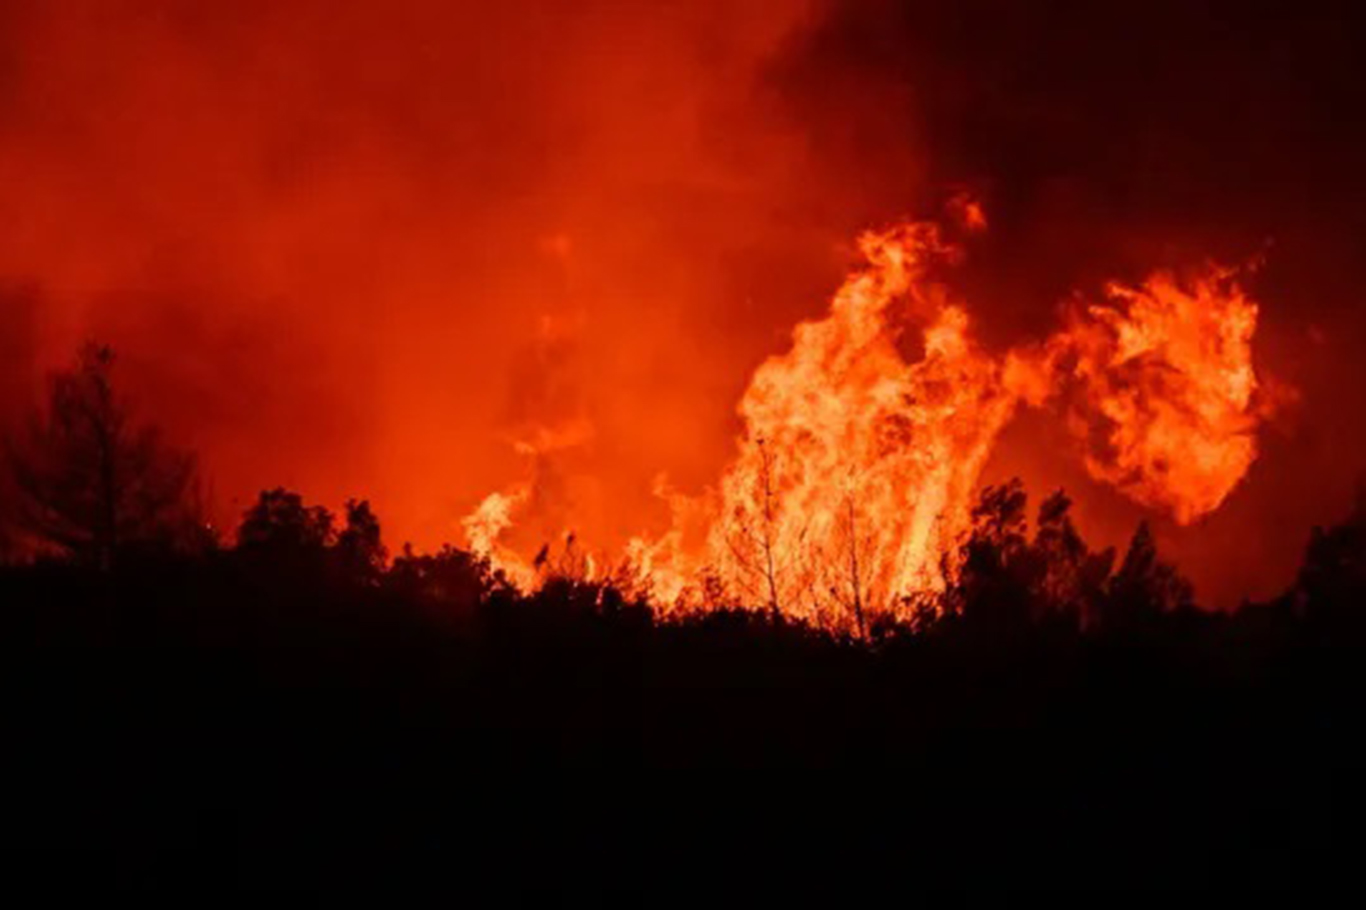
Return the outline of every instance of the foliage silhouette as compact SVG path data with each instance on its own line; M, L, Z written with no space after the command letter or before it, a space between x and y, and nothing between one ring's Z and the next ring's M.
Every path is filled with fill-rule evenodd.
M91 343L82 349L74 366L51 376L45 408L32 414L23 433L6 444L7 461L18 498L18 526L46 546L55 547L81 561L108 568L117 553L133 546L203 544L194 457L167 444L156 426L139 422L114 385L114 353L109 347Z
M1016 482L983 492L955 584L905 623L883 616L856 635L816 628L754 603L661 618L643 600L554 560L539 590L522 594L482 560L451 546L427 555L404 546L390 563L374 511L354 499L339 530L329 512L284 489L266 490L244 515L233 546L195 551L145 551L102 570L77 556L0 568L0 662L6 667L10 817L25 830L31 874L79 853L85 866L139 882L230 880L252 884L490 884L514 891L537 880L656 887L673 880L721 884L747 872L803 884L884 876L906 887L985 881L1016 884L1328 882L1354 869L1353 812L1343 808L1363 758L1359 699L1366 690L1359 605L1366 586L1366 509L1312 536L1298 581L1283 597L1224 615L1193 609L1190 586L1158 555L1151 530L1140 526L1117 569L1113 551L1091 552L1072 524L1065 494L1045 497L1030 527L1025 490Z
M332 543L335 537L334 521L330 512L322 506L306 506L300 495L280 488L260 493L257 501L244 515L237 533L238 546L244 550L263 550L294 555L312 552L320 552Z

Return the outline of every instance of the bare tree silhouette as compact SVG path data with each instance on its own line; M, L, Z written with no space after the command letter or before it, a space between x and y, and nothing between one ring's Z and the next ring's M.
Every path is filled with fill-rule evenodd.
M114 353L108 345L86 344L73 366L50 377L46 407L35 410L19 435L6 441L6 457L18 496L18 525L41 543L107 569L120 549L129 545L181 542L202 529L195 457L166 443L158 426L138 421L113 384Z
M775 537L773 454L763 437L756 441L760 456L759 472L755 480L757 501L750 510L737 510L726 543L738 567L746 574L755 578L754 591L742 592L747 596L757 593L764 597L766 607L775 619L780 616L783 608L780 582L782 554L778 553ZM786 558L791 559L796 555L789 553Z

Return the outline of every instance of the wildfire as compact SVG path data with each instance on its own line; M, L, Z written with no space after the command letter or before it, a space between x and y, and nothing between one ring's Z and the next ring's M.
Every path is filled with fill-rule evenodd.
M1069 426L1079 439L1092 441L1084 456L1090 475L1112 484L1139 503L1171 513L1180 523L1188 523L1218 507L1248 470L1257 455L1255 430L1264 410L1254 398L1259 386L1251 363L1251 341L1256 328L1257 308L1235 283L1232 271L1212 268L1183 288L1170 273L1158 272L1136 289L1113 283L1107 288L1108 303L1085 306L1053 343L1055 356L1073 360L1072 373L1083 385L1081 398L1068 415Z
M734 458L713 489L692 498L671 489L662 477L655 492L669 504L674 524L663 536L631 540L622 561L625 571L663 609L697 609L720 601L759 606L833 625L861 624L869 614L905 611L917 596L942 590L954 571L953 553L970 528L970 508L993 444L1019 406L1059 407L1080 442L1088 472L1139 502L1188 523L1220 506L1256 457L1255 429L1268 408L1259 402L1250 351L1258 310L1237 285L1233 272L1213 267L1186 283L1159 271L1138 287L1109 285L1104 302L1075 305L1061 330L1041 345L994 358L974 344L968 309L930 276L931 266L955 261L961 253L933 224L915 223L863 235L859 246L867 263L847 277L824 318L797 325L790 350L761 364L737 408L745 426ZM498 543L528 499L529 486L491 495L464 523L470 546L525 586L535 585L536 569ZM982 230L987 222L976 202L957 201L958 221L968 230Z
M535 585L536 571L514 551L500 544L499 537L514 524L514 512L525 506L531 494L531 484L520 483L508 491L499 491L489 494L472 513L460 521L471 551L486 558L512 582L525 590Z

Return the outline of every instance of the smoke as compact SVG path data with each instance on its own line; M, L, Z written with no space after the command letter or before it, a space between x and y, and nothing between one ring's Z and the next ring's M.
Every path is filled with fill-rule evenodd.
M1265 256L1247 289L1263 306L1254 350L1259 371L1300 392L1298 401L1260 441L1261 454L1248 477L1216 513L1188 528L1159 522L1160 545L1194 578L1203 600L1220 603L1276 592L1291 577L1310 526L1337 519L1362 469L1366 367L1352 354L1366 343L1366 326L1356 302L1366 261L1366 127L1354 113L1366 100L1362 30L1349 3L1270 4L1157 2L1119 7L1108 4L899 3L853 0L837 5L789 56L782 75L792 110L839 155L868 156L855 217L873 224L897 214L904 202L882 189L901 187L888 149L914 149L920 183L906 191L910 199L956 185L970 186L986 203L991 226L953 282L973 305L979 334L999 349L1046 334L1059 318L1057 302L1080 290L1094 299L1105 280L1137 281L1151 268L1185 269L1211 259L1232 265ZM1094 540L1120 543L1146 513L1088 480L1055 420L1027 414L1002 436L989 480L1020 473L1036 496L1061 484L1077 499L1082 529Z
M848 242L863 228L929 209L965 186L985 200L991 226L953 281L973 304L979 333L998 349L1047 334L1070 290L1206 258L1237 262L1271 247L1252 291L1265 304L1258 362L1304 393L1295 432L1269 438L1249 479L1211 519L1191 530L1160 529L1205 591L1224 599L1282 583L1308 528L1346 501L1361 450L1361 320L1354 308L1363 232L1360 47L1337 11L1166 2L1119 10L1064 4L821 2L501 3L150 0L123 2L0 3L0 288L0 329L5 333L0 408L12 413L40 374L93 334L117 345L126 379L149 412L202 452L221 510L237 513L260 487L286 484L324 502L369 495L393 538L428 546L461 536L458 522L485 494L529 473L543 478L582 535L610 548L669 519L649 491L659 471L685 490L713 481L732 451L736 404L756 364L784 347L793 321L819 313L853 254ZM1023 474L1036 493L1062 482L1079 498L1084 529L1118 541L1143 513L1090 481L1053 426L1027 420L1007 431L994 472Z
M83 336L98 335L121 349L125 376L154 414L203 450L225 509L236 510L262 485L284 483L329 502L353 493L372 496L397 533L427 545L455 536L455 516L517 467L513 443L528 421L555 422L528 388L553 383L553 396L580 398L595 429L588 467L647 499L649 478L661 468L700 472L727 437L715 384L739 388L744 376L725 321L750 298L732 282L735 262L803 230L783 221L778 206L798 180L787 163L796 141L752 94L760 65L804 15L802 4L679 3L675 5L518 3L169 2L33 4L8 7L0 112L0 276L40 289L37 365L59 363ZM538 355L546 322L573 327L572 362L531 382L517 378Z

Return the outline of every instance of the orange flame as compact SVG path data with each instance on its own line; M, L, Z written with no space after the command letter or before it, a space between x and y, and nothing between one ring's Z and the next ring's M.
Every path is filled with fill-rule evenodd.
M500 491L489 494L472 513L462 519L461 523L471 552L490 561L493 568L502 572L508 580L523 590L533 587L537 579L536 571L515 552L499 543L499 537L514 524L514 512L524 507L530 496L531 486L522 482L507 491Z
M1090 475L1112 484L1137 502L1170 513L1183 525L1219 507L1257 457L1255 431L1267 408L1257 400L1258 382L1252 366L1251 343L1256 326L1258 308L1235 283L1232 271L1213 268L1183 288L1170 273L1158 272L1136 289L1113 283L1107 289L1108 303L1089 306L1073 316L1069 329L1054 341L1054 350L1073 360L1072 373L1083 385L1081 398L1068 415L1069 426L1080 439L1091 441L1084 458Z
M665 535L631 540L623 559L642 590L662 609L696 609L722 601L760 606L845 629L877 613L903 614L921 596L942 590L955 571L953 556L970 526L971 505L994 442L1018 406L1062 401L1070 429L1089 446L1084 459L1090 473L1135 500L1187 523L1219 507L1256 458L1255 429L1269 408L1259 401L1250 348L1258 311L1226 270L1213 268L1187 286L1161 271L1136 288L1110 285L1106 302L1075 308L1063 330L1036 348L991 357L974 345L967 308L926 275L930 266L955 260L960 253L933 224L916 223L862 236L859 246L868 263L847 278L824 318L797 325L791 348L758 367L737 409L745 424L735 457L714 489L694 498L675 492L662 477L654 492L668 502L674 522ZM536 574L522 560L498 547L498 537L526 501L525 486L490 498L464 523L471 546L521 583ZM987 222L976 203L958 202L968 228L981 230Z
M720 513L707 538L707 557L723 584L747 599L803 616L857 612L871 606L885 608L913 592L943 587L942 557L963 530L980 471L1015 402L1001 382L999 365L976 350L970 338L968 314L925 278L926 266L956 251L942 244L934 227L915 225L863 236L860 245L870 267L851 276L835 297L827 318L797 326L792 350L761 365L739 407L747 429L737 458L720 481ZM895 306L900 303L922 322L923 358L909 363L900 352Z

